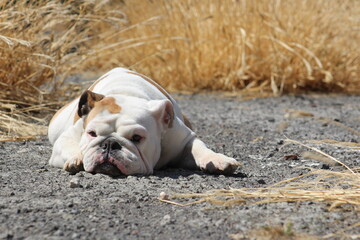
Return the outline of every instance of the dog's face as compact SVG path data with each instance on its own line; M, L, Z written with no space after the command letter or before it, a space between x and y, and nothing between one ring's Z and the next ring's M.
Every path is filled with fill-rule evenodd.
M120 99L111 96L107 97L87 90L81 97L79 103L78 115L83 119L84 125L84 131L81 138L80 146L83 157L83 163L85 171L95 173L102 173L114 176L136 174L150 174L160 157L161 151L161 139L162 135L171 124L173 116L173 110L172 103L168 100L158 100L146 101L138 98L132 97Z

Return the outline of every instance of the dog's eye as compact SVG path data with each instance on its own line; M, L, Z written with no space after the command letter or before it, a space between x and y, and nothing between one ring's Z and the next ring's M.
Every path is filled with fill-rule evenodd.
M95 131L90 131L88 132L89 136L93 137L97 137L97 135Z
M139 143L141 141L142 137L139 135L136 134L132 136L131 141L135 143Z

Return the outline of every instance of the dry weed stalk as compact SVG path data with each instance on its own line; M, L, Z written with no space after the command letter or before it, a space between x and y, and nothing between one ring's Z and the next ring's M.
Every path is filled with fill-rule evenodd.
M176 194L171 197L174 199L181 199L198 198L198 200L182 205L185 206L202 202L206 202L217 205L228 206L239 204L257 204L281 202L299 202L308 201L329 203L329 209L333 210L347 204L351 204L358 212L360 209L360 173L339 172L334 172L326 170L314 170L309 173L295 178L285 180L271 186L264 188L225 189L220 189L198 194ZM167 200L166 202L170 203L173 201Z
M360 137L360 132L350 127L349 127L342 123L334 120L330 118L318 116L312 113L299 110L291 109L287 109L285 110L286 114L284 116L285 119L299 118L303 117L307 117L318 121L323 122L327 124L331 124L341 128L359 137ZM346 145L348 146L352 144L343 144L345 143L339 145ZM332 141L337 142L334 140L329 140ZM353 144L351 145L355 145L357 144Z
M351 142L343 142L330 139L324 139L322 140L309 140L305 142L307 142L316 144L320 144L340 147L354 149L359 149L360 151L360 145L359 143Z
M338 172L327 170L321 170L311 169L309 173L296 177L290 179L286 179L264 188L220 189L211 190L204 193L176 194L165 200L159 199L160 201L181 206L187 206L206 202L212 204L223 206L229 206L245 204L264 204L284 202L311 202L326 203L329 210L339 210L344 209L348 211L349 207L354 211L360 211L360 168L354 169L349 168L346 164L316 148L294 140L287 139L287 143L297 144L312 150L325 157L327 161L332 161L339 164L344 167L347 171ZM325 239L342 236L346 236L346 231L360 226L359 223L357 223L321 238ZM326 140L313 142L317 144L332 144L347 148L354 148L353 144L344 143L332 140ZM177 202L170 199L181 199L187 201L187 203ZM243 236L234 234L234 239ZM249 233L257 235L259 231ZM266 236L272 235L267 231ZM359 235L351 235L352 238ZM275 239L280 239L278 235Z
M288 143L297 144L312 150L343 166L348 171L338 172L327 170L318 170L312 169L309 173L289 179L284 180L264 188L223 189L217 189L203 193L191 194L176 194L171 197L174 199L183 199L196 198L197 200L185 204L174 202L168 199L163 202L174 203L181 206L185 206L205 202L213 204L227 206L239 204L257 204L281 202L302 202L306 201L321 202L329 204L329 210L337 209L345 205L351 205L356 211L360 211L360 176L359 169L351 169L345 164L331 156L316 148L308 146L298 141L287 139Z
M337 163L345 168L350 172L353 174L355 174L355 172L349 167L348 166L337 159L324 152L317 148L309 146L301 142L295 140L287 139L286 138L286 143L291 143L300 145L304 147L312 150L318 153L323 156L324 156L328 159L336 163Z

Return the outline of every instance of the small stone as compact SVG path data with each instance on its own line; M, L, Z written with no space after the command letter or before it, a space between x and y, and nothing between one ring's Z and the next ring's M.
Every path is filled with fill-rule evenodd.
M84 177L84 174L81 172L80 171L77 175L77 177Z
M75 177L71 179L70 182L70 188L77 188L81 187L80 180L79 178Z
M13 234L11 233L0 233L0 239L13 239Z
M256 181L260 184L266 184L265 180L261 179L260 179Z
M326 169L326 170L330 169L330 166L327 164L322 164L321 169Z
M78 233L73 233L71 237L73 239L78 239L80 236L80 234Z
M299 156L296 154L290 154L292 155L288 155L284 156L284 159L287 160L299 160Z
M159 195L159 199L164 200L169 200L169 194L168 196L165 192L161 192Z
M54 234L56 236L64 236L64 232L61 230L59 229L55 231Z
M161 221L160 220L160 225L163 226L164 226L171 223L171 219L170 215L165 215Z

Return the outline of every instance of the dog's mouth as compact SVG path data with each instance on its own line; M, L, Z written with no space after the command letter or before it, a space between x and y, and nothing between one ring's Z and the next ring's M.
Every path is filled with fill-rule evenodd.
M113 177L117 177L123 175L121 171L114 165L109 162L104 162L94 167L93 173L99 173L109 175Z
M96 174L98 173L108 175L113 177L124 176L134 174L141 174L146 173L145 168L147 168L144 159L140 151L136 146L126 142L127 141L121 142L123 141L113 138L108 138L99 145L96 145L89 149L84 155L84 167L85 171L91 173ZM144 162L144 166L143 167L142 162Z

